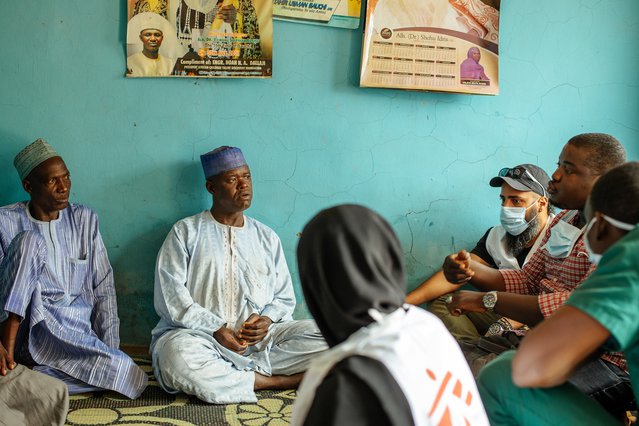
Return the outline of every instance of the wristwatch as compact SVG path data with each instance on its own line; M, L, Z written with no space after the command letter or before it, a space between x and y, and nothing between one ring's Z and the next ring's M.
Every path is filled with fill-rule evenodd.
M482 299L483 306L489 311L493 311L495 306L497 302L497 292L495 291L492 291L485 293Z
M485 335L485 336L489 336L502 335L505 331L509 331L513 330L513 328L509 321L504 317L500 317L497 321L490 325Z

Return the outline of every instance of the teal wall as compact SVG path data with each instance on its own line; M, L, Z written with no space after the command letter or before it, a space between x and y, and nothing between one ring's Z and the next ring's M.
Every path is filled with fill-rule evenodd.
M24 0L13 2L0 13L0 166L0 204L26 199L11 164L14 154L38 136L48 139L64 157L73 176L72 200L92 206L100 215L102 231L116 275L123 343L146 344L156 320L152 302L154 256L173 222L210 206L199 164L199 154L225 143L242 147L254 174L255 198L249 214L273 227L282 238L298 295L297 317L307 316L297 278L294 254L299 232L307 220L322 207L345 202L363 203L379 211L392 223L404 246L410 288L434 271L450 251L471 247L488 226L498 221L498 192L486 183L503 166L532 161L552 171L562 145L574 134L591 131L610 132L624 143L631 159L639 159L639 53L639 1L627 0L502 1L500 95L496 97L426 93L357 88L362 32L278 22L274 24L274 78L267 80L124 79L125 1L48 1Z

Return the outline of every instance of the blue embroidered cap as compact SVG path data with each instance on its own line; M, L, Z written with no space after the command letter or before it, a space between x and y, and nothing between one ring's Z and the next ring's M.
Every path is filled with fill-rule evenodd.
M238 147L222 146L200 156L201 161L205 176L207 179L220 173L247 165L242 152Z

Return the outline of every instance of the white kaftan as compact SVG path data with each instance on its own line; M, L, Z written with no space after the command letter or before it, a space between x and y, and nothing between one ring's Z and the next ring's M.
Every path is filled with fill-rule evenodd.
M173 61L169 58L159 55L157 59L152 59L147 57L141 52L137 52L127 58L127 68L132 72L128 75L135 77L162 76L169 76L173 69Z
M314 322L310 320L292 321L292 315L295 305L295 295L280 240L273 230L246 215L242 228L220 224L207 210L176 223L161 248L157 259L154 300L156 310L161 319L153 331L151 348L155 373L161 386L168 392L184 391L208 402L218 403L251 402L257 400L253 391L255 371L265 375L278 374L292 374L304 371L313 354L327 348ZM238 330L243 322L253 313L269 317L273 322L265 339L240 355L225 348L213 338L213 333L223 326Z

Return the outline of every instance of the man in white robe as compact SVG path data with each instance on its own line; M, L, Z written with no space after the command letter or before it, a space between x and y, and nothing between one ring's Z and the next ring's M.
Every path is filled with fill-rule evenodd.
M154 13L147 12L134 17L131 22L129 31L134 31L140 28L138 37L142 44L142 51L132 54L127 57L127 75L131 77L147 77L168 76L172 73L175 61L168 57L160 54L160 49L165 38L165 33L169 24L165 19Z
M159 54L154 58L147 57L143 52L139 52L132 55L127 58L127 66L130 71L130 76L138 77L159 76L167 76L171 74L173 67L173 61Z
M327 347L313 320L292 321L292 315L295 305L295 297L281 242L273 230L242 213L251 205L252 183L249 169L240 150L232 147L222 147L201 156L206 179L206 188L213 197L213 205L211 209L181 220L174 225L161 248L157 259L154 300L157 313L161 318L153 333L151 349L155 374L161 386L169 393L184 392L211 403L256 402L255 389L296 388L312 356Z

